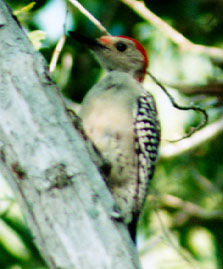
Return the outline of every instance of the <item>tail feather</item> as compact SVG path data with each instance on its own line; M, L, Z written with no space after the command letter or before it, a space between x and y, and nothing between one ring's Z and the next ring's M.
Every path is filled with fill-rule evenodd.
M128 225L128 229L131 237L135 245L137 244L136 239L137 224L139 216L139 214L133 214L133 218L131 222Z

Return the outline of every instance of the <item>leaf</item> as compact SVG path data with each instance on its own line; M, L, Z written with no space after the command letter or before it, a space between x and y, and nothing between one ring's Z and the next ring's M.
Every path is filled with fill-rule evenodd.
M30 11L34 6L36 3L37 2L31 2L31 3L25 6L20 9L13 12L14 15L17 16L21 14L22 13Z
M35 30L30 32L29 31L28 36L35 49L38 50L41 48L42 42L40 42L46 38L46 33L43 31L39 30Z

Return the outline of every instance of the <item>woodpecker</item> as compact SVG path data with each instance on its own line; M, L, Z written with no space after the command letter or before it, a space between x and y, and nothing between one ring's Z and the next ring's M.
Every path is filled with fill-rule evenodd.
M149 182L153 175L158 152L158 148L160 140L160 125L157 114L156 105L153 96L143 88L142 83L144 79L148 62L146 51L140 43L132 38L125 36L103 36L95 40L81 35L74 32L70 32L71 36L78 41L87 45L95 54L101 64L108 72L106 76L89 91L83 101L80 116L83 122L83 128L88 136L105 159L111 166L110 172L106 179L106 182L121 213L123 221L128 225L130 235L135 243L136 224L147 194Z

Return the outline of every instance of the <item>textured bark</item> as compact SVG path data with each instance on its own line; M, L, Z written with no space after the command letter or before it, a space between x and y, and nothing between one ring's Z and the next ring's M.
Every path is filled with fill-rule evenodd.
M90 158L83 141L74 128L65 108L59 92L55 85L50 79L45 61L39 53L34 51L28 39L4 2L0 0L0 137L0 172L9 182L17 196L38 247L50 268L72 269L107 268L123 269L140 268L135 250L124 224L111 219L114 212L114 202L105 184L93 162Z

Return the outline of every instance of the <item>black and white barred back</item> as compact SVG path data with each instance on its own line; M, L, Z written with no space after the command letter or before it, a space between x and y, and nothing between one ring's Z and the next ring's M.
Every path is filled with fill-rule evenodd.
M139 184L138 193L138 207L135 211L140 210L143 205L145 199L148 191L148 186L149 182L152 178L158 153L158 148L160 141L160 124L158 118L156 106L153 96L147 92L145 92L137 100L138 103L137 114L135 118L135 140L136 150L138 157L138 186Z
M137 188L136 193L134 198L136 203L135 208L132 215L132 221L128 224L128 228L131 236L134 242L136 243L136 229L138 218L140 214L148 192L148 186L151 179L153 175L158 153L158 149L160 141L160 124L158 118L155 101L152 95L145 91L137 100L137 108L135 116L134 114L135 121L134 128L135 134L135 148L138 158L138 165Z

